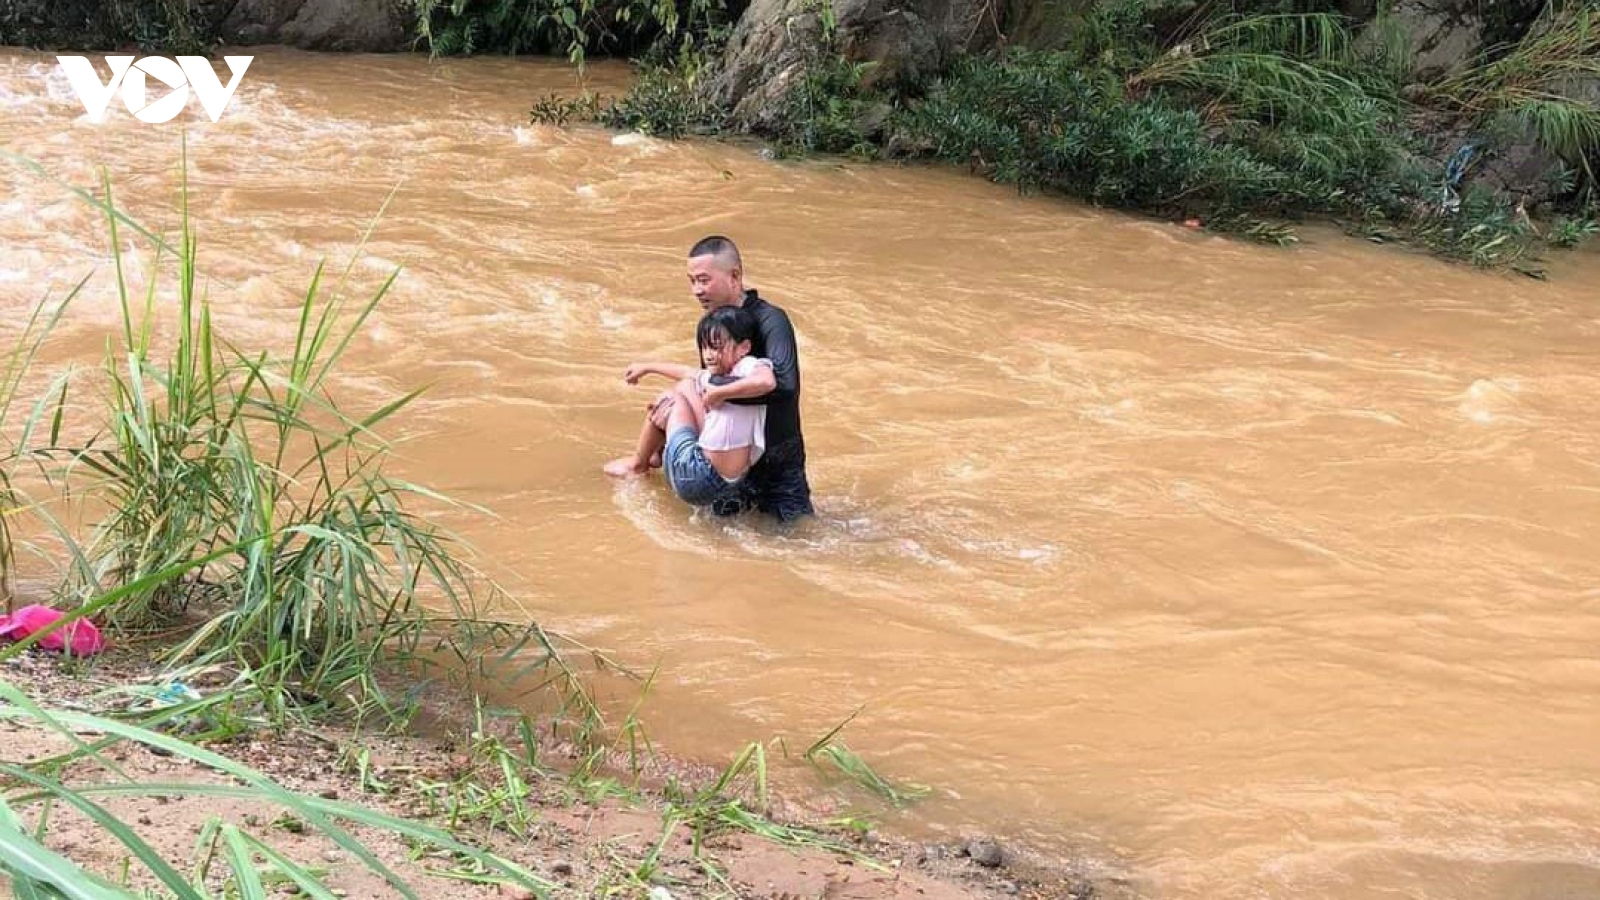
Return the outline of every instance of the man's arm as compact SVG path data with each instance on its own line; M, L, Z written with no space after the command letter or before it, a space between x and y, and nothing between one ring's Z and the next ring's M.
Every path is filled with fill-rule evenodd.
M764 397L772 392L776 384L773 367L764 363L756 365L750 373L735 380L727 381L723 377L713 376L711 386L707 388L704 394L704 401L709 408L725 402L733 402L743 399L764 398L757 402L765 402Z
M799 380L798 355L794 330L786 313L769 307L768 314L762 317L760 326L765 352L765 358L770 361L775 379L775 385L772 390L760 395L730 394L723 399L744 405L765 404L792 399L798 392Z

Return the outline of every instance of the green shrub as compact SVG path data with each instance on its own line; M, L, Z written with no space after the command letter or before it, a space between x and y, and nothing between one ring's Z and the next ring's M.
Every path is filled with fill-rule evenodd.
M1440 255L1482 267L1514 267L1534 275L1542 274L1538 265L1538 254L1544 245L1525 213L1506 199L1484 190L1470 190L1462 197L1459 209L1452 212L1431 211L1409 223L1406 235Z
M1592 190L1598 183L1595 161L1600 159L1600 105L1577 89L1583 84L1600 80L1600 10L1591 3L1552 4L1541 18L1517 43L1489 48L1473 65L1431 87L1431 100L1453 110L1471 125L1510 121L1542 148L1555 155L1584 176L1585 186Z
M642 70L628 94L595 107L594 118L609 127L640 132L661 137L678 138L694 132L711 132L721 128L724 121L723 111L699 92L693 82L679 71L662 67L649 67Z
M408 0L417 20L418 38L435 55L468 55L481 52L504 53L561 53L579 64L590 54L635 53L660 45L697 47L727 30L727 12L724 0L619 0L603 3L584 0Z
M544 662L556 657L536 625L507 626L481 619L480 603L494 586L465 564L458 544L418 510L448 500L430 490L388 476L387 447L377 430L421 392L404 393L362 414L349 413L328 391L339 362L393 282L353 302L325 283L320 266L305 292L293 345L280 352L242 350L215 331L197 273L197 242L187 216L187 186L178 241L167 243L114 207L108 183L98 195L77 191L106 213L122 326L97 380L80 374L59 380L32 404L0 466L7 510L41 518L66 546L67 571L58 598L67 609L107 595L117 601L100 612L114 627L179 629L165 655L174 664L219 665L251 684L274 717L335 698L380 698L375 676L384 662L436 647L474 660L468 646L481 639L545 646ZM47 485L98 512L83 530L53 518L50 502L23 496L11 477L24 466L48 475ZM0 383L0 422L4 422L28 362L60 312L38 314L12 353ZM158 258L148 271L174 274L132 294L124 277L124 228L150 240Z
M863 76L873 67L874 63L851 63L834 54L820 54L808 63L803 75L785 97L779 113L775 136L779 152L784 155L802 155L810 153L848 153L868 158L877 154L868 122L876 108L886 102L876 94L863 89Z
M131 45L143 51L167 54L202 54L216 43L215 24L198 4L181 0L12 0L0 4L0 45L87 50L119 50Z
M1027 188L1050 188L1109 205L1143 208L1202 203L1257 204L1281 193L1283 174L1242 148L1213 140L1199 111L1152 100L1128 100L1119 81L1104 72L1085 72L1074 67L1069 55L1014 52L1001 60L973 59L965 62L901 123L913 143L931 148L932 155L951 161L978 164L997 179Z
M924 103L900 121L904 144L947 160L976 165L1002 181L1055 190L1108 205L1203 214L1209 220L1275 243L1288 239L1283 230L1262 224L1258 217L1356 211L1372 206L1397 213L1416 178L1393 92L1396 83L1381 57L1359 55L1342 21L1328 15L1270 15L1247 18L1225 16L1185 32L1180 42L1162 51L1151 45L1117 52L1114 45L1138 29L1114 16L1069 50L1050 53L1013 51L1001 57L967 59L931 88Z
M1553 246L1564 249L1574 248L1600 233L1600 224L1591 218L1562 218L1553 223L1546 240Z

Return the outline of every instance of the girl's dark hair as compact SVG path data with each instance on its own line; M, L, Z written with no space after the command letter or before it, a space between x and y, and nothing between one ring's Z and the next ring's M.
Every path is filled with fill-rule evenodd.
M705 314L698 324L696 337L699 348L703 349L714 346L720 346L724 340L730 340L735 344L745 341L752 341L757 333L756 321L753 315L742 307L734 306L721 306Z

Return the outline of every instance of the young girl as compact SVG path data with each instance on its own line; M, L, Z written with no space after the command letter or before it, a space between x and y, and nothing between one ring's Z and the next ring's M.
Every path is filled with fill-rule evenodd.
M738 306L722 306L706 314L696 328L703 369L667 363L650 363L641 374L654 374L678 379L661 463L668 481L679 498L694 506L722 505L738 499L738 484L765 451L765 407L761 405L738 405L721 402L718 387L735 381L760 388L759 394L774 389L776 382L770 361L749 356L756 329L755 317Z

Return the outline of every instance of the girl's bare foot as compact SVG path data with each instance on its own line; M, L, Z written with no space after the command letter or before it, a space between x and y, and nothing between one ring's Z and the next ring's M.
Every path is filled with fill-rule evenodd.
M648 465L640 465L634 456L621 457L605 464L603 471L610 476L620 478L627 478L645 475L648 471Z

